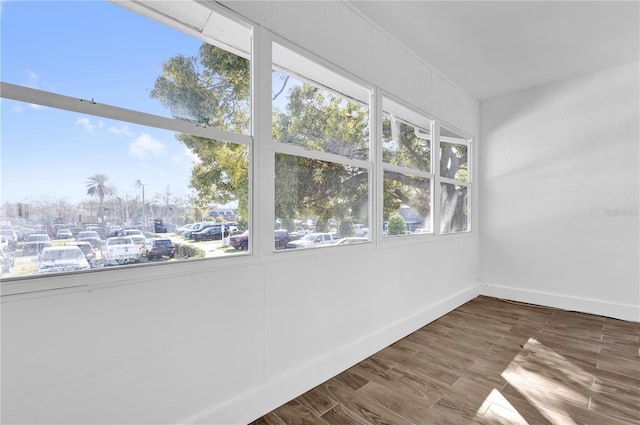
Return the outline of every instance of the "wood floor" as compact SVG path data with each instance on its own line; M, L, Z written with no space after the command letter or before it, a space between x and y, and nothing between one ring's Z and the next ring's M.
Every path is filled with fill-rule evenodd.
M610 318L504 301L487 297L478 297L335 377L255 421L250 425L315 424L353 425L362 424L424 425L465 424L570 424L619 425L640 424L640 323L622 321Z

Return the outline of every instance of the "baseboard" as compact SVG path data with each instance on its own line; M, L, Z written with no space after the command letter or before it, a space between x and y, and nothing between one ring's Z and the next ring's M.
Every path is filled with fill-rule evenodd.
M629 321L640 322L640 307L637 305L614 303L604 301L545 292L525 290L518 288L480 283L479 287L479 291L481 295L521 302L552 307L567 310L599 315Z
M310 360L283 376L278 377L242 395L210 409L184 422L186 424L202 424L217 425L246 424L252 421L320 384L400 339L408 335L479 295L478 286L475 284L445 299L430 305L421 311L354 341L328 354Z

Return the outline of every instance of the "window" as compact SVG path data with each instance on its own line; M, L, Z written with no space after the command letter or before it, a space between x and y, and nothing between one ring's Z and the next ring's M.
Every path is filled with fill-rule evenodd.
M470 231L469 213L470 209L469 200L471 183L469 165L470 139L444 126L440 128L440 143L439 156L441 203L440 210L440 232L444 234Z
M423 234L433 233L432 220L432 184L433 180L432 167L432 128L433 124L431 120L391 99L384 96L383 103L382 139L382 157L384 173L383 194L383 236L393 236Z
M248 227L250 124L250 89L249 45L251 30L197 3L186 3L174 11L152 10L130 2L127 6L157 20L150 19L110 2L9 2L2 6L2 159L2 229L11 229L19 236L15 248L15 266L4 278L32 275L45 244L26 244L25 238L46 234L52 249L73 242L83 231L98 235L99 240L91 240L94 258L89 263L93 269L121 263L157 263L245 252L228 245L229 231L241 233ZM138 229L143 237L127 234L125 240L134 242L138 256L118 257L106 248L109 237L124 236L129 229ZM228 232L210 232L195 240L193 233L193 223L223 223ZM155 251L152 257L145 255L153 246L168 246L170 240L176 250ZM176 16L185 32L177 31L166 16ZM153 7L175 9L174 2L154 2ZM56 273L71 269L55 268Z
M352 90L345 79L319 65L315 65L281 46L274 45L274 61L280 60L273 72L273 137L276 152L275 175L275 205L276 227L289 231L288 248L314 247L332 245L345 238L350 242L367 242L369 237L370 175L369 108L362 98L368 99L368 93L359 86ZM304 68L305 78L285 68L294 69Z

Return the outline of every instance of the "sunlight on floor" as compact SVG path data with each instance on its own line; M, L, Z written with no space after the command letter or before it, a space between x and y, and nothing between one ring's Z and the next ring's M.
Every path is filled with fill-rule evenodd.
M576 424L571 418L571 414L567 409L571 407L582 409L587 409L590 401L589 395L592 390L593 378L582 369L563 356L545 346L534 338L529 338L523 349L512 361L502 374L503 378L547 420L552 424Z
M483 403L478 412L484 412L484 417L492 420L492 423L510 425L528 424L528 423L500 392L500 391L494 388Z

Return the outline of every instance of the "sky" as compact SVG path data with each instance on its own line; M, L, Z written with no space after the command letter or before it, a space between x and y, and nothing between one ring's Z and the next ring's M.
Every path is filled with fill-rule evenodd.
M149 95L163 62L178 54L193 56L197 54L201 41L112 4L101 1L2 1L0 15L0 79L5 82L168 117L170 112ZM109 176L108 183L114 187L122 197L140 195L134 183L139 180L145 183L145 198L150 199L157 193L165 194L168 188L172 195L187 195L192 193L188 185L194 155L176 140L173 132L9 100L3 98L0 102L0 130L1 202L34 203L38 200L56 201L62 199L73 204L88 200L86 184L89 177L99 173Z

